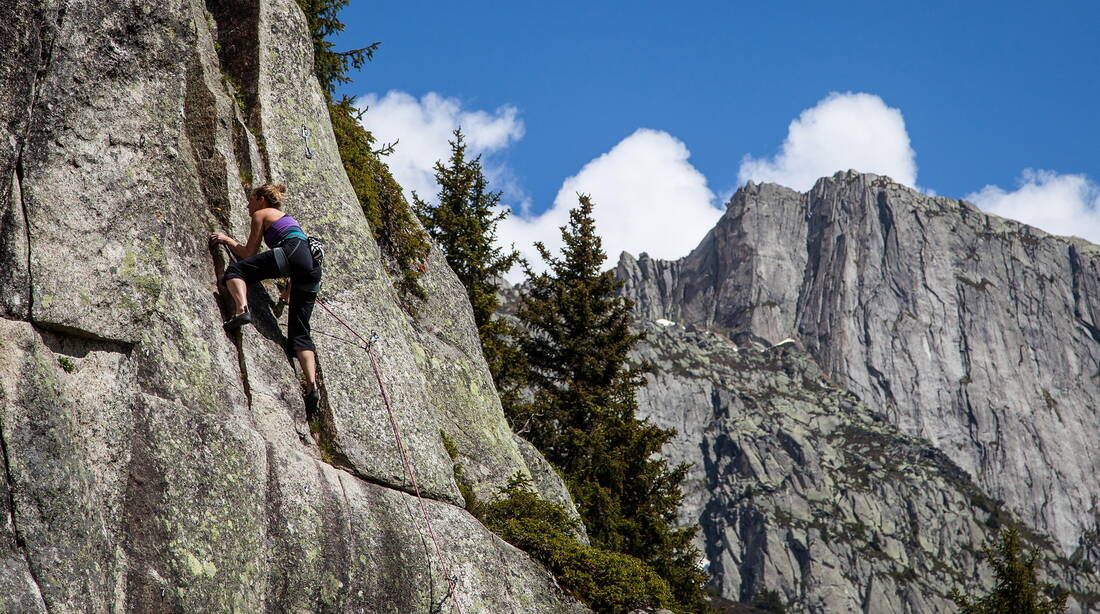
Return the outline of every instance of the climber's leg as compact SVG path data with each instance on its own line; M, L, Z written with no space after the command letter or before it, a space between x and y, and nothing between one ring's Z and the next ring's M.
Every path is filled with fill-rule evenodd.
M251 321L247 300L247 285L266 279L278 277L279 273L277 262L272 251L268 250L248 258L235 261L227 267L224 277L227 289L234 302L234 316L223 325L228 329L233 329Z
M242 278L236 277L226 279L226 285L229 293L234 302L235 310L233 315L239 315L244 313L247 309L247 285Z
M316 356L314 350L297 350L296 354L305 376L307 383L307 395L313 392L316 387Z
M319 391L317 387L315 347L310 332L310 320L317 294L316 292L300 290L296 282L291 287L288 317L287 338L288 350L296 355L304 373L307 385L305 399L307 403L307 409L312 412L319 400Z

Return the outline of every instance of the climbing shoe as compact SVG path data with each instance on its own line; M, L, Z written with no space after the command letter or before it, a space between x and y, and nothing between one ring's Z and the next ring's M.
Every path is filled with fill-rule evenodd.
M315 384L312 389L308 393L304 395L304 399L307 411L307 415L312 416L316 410L320 399L320 395L318 387Z
M234 316L223 324L223 328L228 331L235 330L246 324L251 323L250 309L246 307L246 310L241 314Z

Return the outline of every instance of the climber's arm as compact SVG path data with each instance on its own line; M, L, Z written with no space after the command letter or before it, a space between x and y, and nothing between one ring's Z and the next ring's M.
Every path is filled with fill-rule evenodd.
M258 252L263 236L263 220L265 211L256 211L252 216L251 225L249 237L246 244L243 248L238 244L237 248L230 248L241 257L245 258L253 256Z
M239 258L247 258L256 254L259 248L263 235L263 211L258 211L252 215L250 233L246 244L242 245L234 239L222 233L215 233L211 236L211 240L215 242L225 244Z

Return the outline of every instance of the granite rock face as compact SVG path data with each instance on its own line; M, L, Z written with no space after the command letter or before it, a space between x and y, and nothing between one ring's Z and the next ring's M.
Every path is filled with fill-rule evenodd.
M968 474L926 440L909 436L831 380L797 343L739 346L721 333L644 321L647 339L636 352L636 359L655 366L638 398L643 413L661 427L677 429L679 435L665 449L666 457L693 465L684 484L683 523L702 526L699 539L716 592L730 601L746 603L764 591L777 591L788 611L814 613L948 613L956 611L947 594L953 587L969 592L993 580L980 554L1001 527L1020 522L981 490ZM1045 577L1073 591L1071 612L1094 612L1100 610L1100 579L1087 561L1065 557L1047 537L1025 529L1026 540L1044 553Z
M0 213L0 612L375 612L452 611L457 598L468 612L584 612L537 563L491 534L463 509L454 463L478 495L488 498L514 474L536 475L547 497L569 499L559 479L515 440L500 410L462 287L437 253L423 282L432 299L413 316L403 310L341 165L321 91L312 73L312 49L303 15L294 0L181 0L171 3L0 0ZM207 246L208 233L220 229L240 239L247 230L244 184L269 180L288 184L288 211L328 245L322 301L353 326L382 336L375 350L438 535L460 589L449 595L401 462L368 357L347 331L318 307L313 318L324 395L317 432L310 433L295 371L282 352L283 327L269 283L249 290L257 325L227 336L217 283L228 256ZM453 461L443 443L444 433L458 451Z
M723 218L692 254L674 263L622 255L617 271L641 316L703 327L745 342L775 343L791 337L803 345L830 377L906 433L930 441L990 494L1040 532L1050 535L1063 555L1097 562L1100 485L1100 458L1095 443L1100 437L1100 327L1100 248L1076 238L1057 237L1016 222L985 214L967 202L923 195L883 177L849 172L822 179L805 195L773 184L747 185L734 195Z

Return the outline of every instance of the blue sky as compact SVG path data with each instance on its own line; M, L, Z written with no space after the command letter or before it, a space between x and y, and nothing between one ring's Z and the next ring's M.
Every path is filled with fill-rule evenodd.
M512 202L526 201L528 217L552 208L565 180L642 128L656 130L685 147L691 157L672 161L696 169L718 200L728 195L744 177L743 158L768 159L780 152L791 122L834 92L870 93L903 117L900 139L915 153L915 182L921 189L956 198L983 193L1008 198L1031 183L1040 188L1056 179L1079 178L1078 184L1060 186L1083 201L1062 216L1090 212L1100 171L1098 95L1100 91L1100 2L899 3L685 2L403 2L353 2L341 15L348 28L336 41L341 49L382 41L378 55L341 91L353 96L373 94L372 103L394 89L422 105L430 92L456 106L451 116L480 111L511 126L511 133L486 144L486 158ZM377 132L414 128L381 115L371 127L370 112L366 124ZM412 144L404 155L429 155ZM1019 204L1008 212L1047 205ZM836 130L859 130L846 124Z

